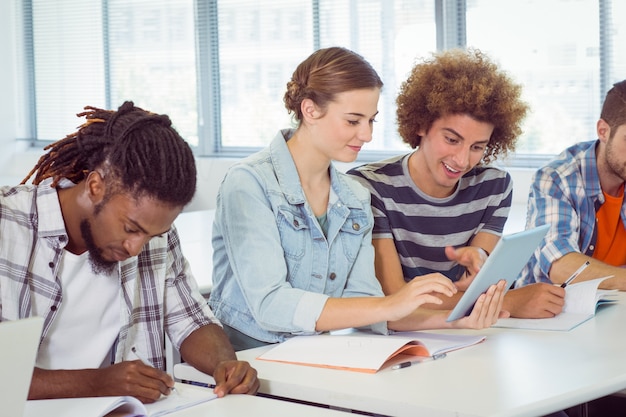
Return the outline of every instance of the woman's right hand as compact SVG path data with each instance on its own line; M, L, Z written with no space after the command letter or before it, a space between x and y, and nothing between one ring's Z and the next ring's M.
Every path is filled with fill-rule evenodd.
M433 273L416 277L410 281L394 294L384 297L384 307L387 321L392 321L399 320L409 315L416 309L424 304L442 304L442 300L438 295L450 297L458 291L453 282L442 274L438 273Z

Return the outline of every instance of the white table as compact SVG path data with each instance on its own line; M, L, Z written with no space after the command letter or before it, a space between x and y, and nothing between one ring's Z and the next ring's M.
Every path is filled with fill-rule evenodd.
M192 417L207 416L232 417L255 416L287 416L310 417L349 417L350 415L344 412L279 400L247 395L229 395L224 397L206 402L168 415L172 417Z
M623 329L626 321L626 293L619 293L619 304L601 307L595 318L568 332L537 331L489 328L478 332L462 331L487 335L487 340L481 344L450 353L445 359L426 363L400 370L385 369L375 374L370 374L286 364L256 360L270 346L238 352L239 359L248 361L257 369L261 385L260 392L280 397L304 400L344 408L396 416L414 416L418 414L431 417L444 416L481 416L498 417L543 415L608 395L626 388L626 333ZM209 382L208 377L183 364L174 372L177 378Z
M215 210L201 210L201 211L182 212L177 218L174 223L178 231L181 242L182 251L189 263L193 274L198 284L201 293L206 295L210 292L212 285L212 271L213 267L212 258L213 252L211 240L212 232L212 226L215 214Z

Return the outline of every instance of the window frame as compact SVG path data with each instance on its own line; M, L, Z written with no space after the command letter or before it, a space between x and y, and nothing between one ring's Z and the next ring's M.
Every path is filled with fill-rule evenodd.
M256 147L224 146L221 141L220 98L220 73L219 50L220 46L217 29L218 21L218 0L194 0L195 17L198 130L198 146L193 146L196 157L229 158L237 158L246 156L262 148ZM45 146L52 141L38 139L37 124L36 91L34 67L35 54L33 30L33 0L22 0L20 13L23 20L22 40L24 66L30 70L26 71L23 84L26 113L25 130L26 140L34 147ZM467 0L433 0L435 4L435 19L437 43L437 50L466 46L466 20ZM603 92L611 87L611 73L612 43L610 22L611 0L599 0L598 17L600 24L599 42L600 48L599 64L600 78L599 82ZM101 0L103 30L105 89L106 106L111 108L109 46L107 42L108 32L108 0ZM517 153L504 160L495 163L516 168L536 168L555 156L551 154L529 154ZM311 0L313 23L313 50L320 48L320 0ZM398 149L386 151L382 150L365 150L359 154L358 162L367 162L381 159L398 154ZM198 24L206 18L206 23Z

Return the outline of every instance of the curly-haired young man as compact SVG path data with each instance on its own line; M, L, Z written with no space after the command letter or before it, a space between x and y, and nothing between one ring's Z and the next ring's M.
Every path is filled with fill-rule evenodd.
M414 66L407 80L403 82L397 101L397 119L400 136L415 151L348 171L371 191L375 225L373 233L376 273L386 294L395 293L414 277L429 274L443 274L456 282L459 289L464 290L500 239L509 212L512 199L512 183L509 173L487 164L513 150L529 106L520 99L521 89L481 51L455 49L436 54ZM564 303L564 289L545 284L538 284L507 292L502 307L516 317L552 317L560 312ZM461 290L442 304L432 308L453 308L461 295Z

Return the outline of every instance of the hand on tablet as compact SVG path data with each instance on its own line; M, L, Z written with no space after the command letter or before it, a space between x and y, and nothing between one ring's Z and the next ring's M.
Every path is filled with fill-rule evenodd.
M455 283L456 287L461 291L465 291L472 281L487 259L488 255L483 249L475 246L470 246L455 248L451 246L447 246L445 249L445 253L448 259L452 260L465 267L465 273Z
M413 312L414 310L427 303L438 304L442 303L440 296L450 297L458 291L450 279L439 273L432 273L425 275L416 277L405 285L397 292L384 298L386 305L385 310L390 314L386 318L387 321L399 320Z
M502 309L506 284L506 280L501 280L495 285L490 286L488 290L479 296L469 316L466 316L458 320L451 322L452 327L457 328L482 329L492 326L500 318L509 317L509 312Z

